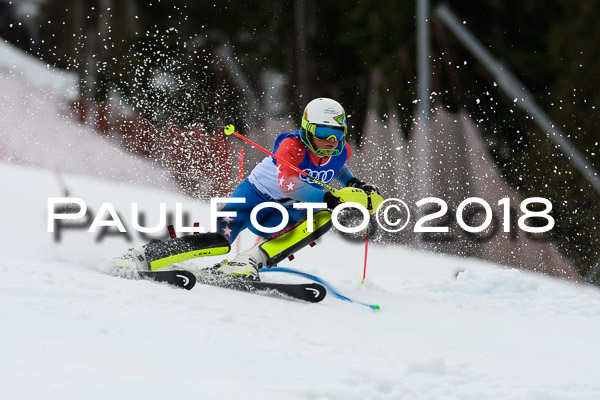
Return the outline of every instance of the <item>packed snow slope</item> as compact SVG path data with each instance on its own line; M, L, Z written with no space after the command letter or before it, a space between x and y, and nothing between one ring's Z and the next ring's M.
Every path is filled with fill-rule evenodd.
M3 189L0 276L0 386L5 399L208 399L213 398L292 399L600 399L599 371L600 296L596 290L475 261L422 253L401 248L370 247L367 283L357 284L362 275L363 245L347 242L331 231L313 248L303 249L292 262L286 261L281 266L300 269L326 279L346 296L382 306L378 312L328 296L321 304L310 304L198 285L191 292L143 280L130 280L111 275L105 259L144 242L131 228L131 202L138 202L141 210L147 213L146 226L156 225L160 201L171 211L179 201L192 220L209 227L209 206L159 190L141 189L70 174L64 177L72 195L84 200L93 218L103 202L112 202L130 233L131 242L114 235L101 238L84 230L64 230L59 243L47 229L47 198L62 195L54 173L0 163L0 184ZM262 274L264 280L278 281L303 280L293 276L274 272ZM195 261L195 267L212 265L221 258ZM242 249L255 243L253 235L244 235Z

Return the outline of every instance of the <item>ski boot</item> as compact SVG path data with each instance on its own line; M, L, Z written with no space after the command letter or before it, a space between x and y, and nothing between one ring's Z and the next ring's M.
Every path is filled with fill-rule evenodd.
M313 223L312 232L308 232L308 224L307 220L302 220L296 225L291 227L253 247L237 255L232 261L226 262L217 268L217 272L227 275L247 278L247 279L259 281L259 270L264 267L270 268L275 266L281 261L290 256L297 251L308 245L328 231L332 225L331 218L331 213L327 210L316 212L313 218Z
M258 246L256 246L248 250L237 255L233 260L224 262L217 270L220 273L233 276L240 277L254 281L260 281L259 274L259 270L266 264L267 256Z
M135 248L131 248L126 252L118 257L113 258L112 263L115 268L124 269L129 269L133 271L150 271L149 265L146 259L145 253L143 249L141 251Z

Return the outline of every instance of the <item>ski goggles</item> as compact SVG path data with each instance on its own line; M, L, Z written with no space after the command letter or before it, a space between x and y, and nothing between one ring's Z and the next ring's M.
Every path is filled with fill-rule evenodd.
M310 130L314 137L318 139L323 141L327 141L333 138L338 142L343 140L345 132L343 128L319 125L313 125Z

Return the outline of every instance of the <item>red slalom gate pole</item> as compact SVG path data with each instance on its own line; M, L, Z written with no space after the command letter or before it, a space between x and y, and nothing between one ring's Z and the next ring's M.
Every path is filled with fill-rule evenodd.
M239 151L238 172L238 184L242 182L244 178L244 171L245 155L245 151L244 147L240 146Z
M361 282L363 285L366 278L367 260L368 249L369 237L369 226L367 226L366 230L365 241L364 260L363 276Z
M238 172L238 185L243 181L244 177L244 172L245 154L245 150L243 146L240 146L239 149ZM241 234L239 234L235 241L237 255L241 252Z

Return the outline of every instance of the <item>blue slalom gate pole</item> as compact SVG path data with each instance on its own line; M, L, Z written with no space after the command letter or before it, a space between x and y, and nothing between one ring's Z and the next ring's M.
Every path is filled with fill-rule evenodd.
M314 275L301 271L289 268L281 267L273 267L271 268L266 268L261 270L260 273L269 272L278 272L289 273L305 277L314 281L322 285L327 289L328 293L330 293L339 299L353 303L359 304L368 307L373 310L380 310L380 305L374 305L355 300L345 296L338 292L332 285L320 278Z

